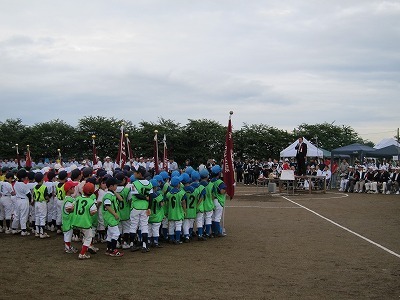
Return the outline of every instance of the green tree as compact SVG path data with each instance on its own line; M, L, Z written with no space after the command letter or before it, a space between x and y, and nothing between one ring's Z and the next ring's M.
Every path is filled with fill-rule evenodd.
M234 146L235 156L242 158L253 158L257 159L278 158L280 151L287 147L293 140L293 136L288 132L263 124L254 124L250 125L245 123L240 130L234 132L233 136L234 140Z
M59 149L64 160L67 157L75 156L79 157L79 154L82 150L74 127L61 120L57 119L48 122L38 123L30 127L25 140L26 144L30 144L31 155L34 160L37 160L41 158L56 158L58 155L58 149Z
M22 119L6 119L6 122L0 122L0 157L5 158L12 158L16 157L16 144L18 144L19 152L21 155L25 146L25 140L26 132L28 127L22 124Z
M218 163L222 157L223 159L223 154L225 141L226 127L223 126L218 122L206 119L198 119L200 120L189 119L189 121L183 129L182 150L181 148L180 162L182 162L186 159L190 159L193 165L197 165L202 162L205 163L209 158L215 159Z
M319 147L330 151L333 149L354 143L367 144L371 144L371 142L362 139L358 134L352 127L344 125L336 125L325 122L321 124L308 124L304 123L299 126L297 130L293 131L296 137L301 136L305 137L308 140Z

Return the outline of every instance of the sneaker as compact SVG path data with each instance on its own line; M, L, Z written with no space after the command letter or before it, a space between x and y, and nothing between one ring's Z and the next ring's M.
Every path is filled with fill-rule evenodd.
M33 229L32 227L31 232L33 234L37 233L36 232L36 229Z
M0 233L3 233L4 232L4 228L0 226ZM1 222L3 222L2 219Z
M150 251L150 249L146 247L142 247L141 250L142 253L146 253Z
M398 191L397 190L396 195L399 195L400 192Z
M50 230L52 232L54 232L56 229L54 225L51 225Z
M92 246L91 246L87 248L89 249L88 250L90 254L97 254L97 250L95 249L99 249Z
M157 243L158 244L154 244L154 247L157 248L163 248L163 246Z
M111 250L107 249L105 253L105 255L110 256L110 254L113 252Z
M129 249L130 248L130 244L129 246L125 241L122 245L122 249Z
M203 236L199 236L198 239L198 241L206 241L207 239Z
M386 195L390 195L391 193L392 192L388 191L387 190Z
M122 247L122 246L118 241L116 247L117 249L121 249Z
M51 237L46 233L42 233L44 234L40 234L40 238L42 239Z
M27 231L22 231L21 234L21 236L28 236L31 234Z
M177 240L175 240L174 239L173 244L177 245L182 244L182 242Z
M78 249L74 248L75 247L71 247L69 248L65 248L65 253L70 254L74 254L78 252Z
M190 241L190 239L189 238L185 238L184 241L184 243L189 243Z
M135 245L133 245L130 247L130 250L131 252L135 252L141 249Z
M35 237L40 237L40 234L37 232L35 232Z
M220 233L215 236L217 237L224 237L227 235L224 233Z
M78 257L79 260L90 259L90 255L86 253L84 254L79 254Z
M343 190L341 189L339 189L338 192L343 192Z
M11 230L10 229L6 229L5 232L5 234L11 234Z
M116 257L120 257L124 255L124 253L122 252L118 252L120 251L116 249L108 255L111 255L109 256Z
M59 229L57 229L57 234L61 234L63 232Z

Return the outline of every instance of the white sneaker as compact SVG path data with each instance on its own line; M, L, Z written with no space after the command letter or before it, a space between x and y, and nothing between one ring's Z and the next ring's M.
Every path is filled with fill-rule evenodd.
M121 249L122 247L120 243L118 241L116 247L117 249Z
M340 192L343 192L343 190L341 189L337 190Z
M90 255L88 254L82 254L84 255L80 254L79 253L78 258L79 260L90 259Z
M0 227L0 233L3 233L4 231L4 229L1 225ZM1 220L1 222L2 222L2 221Z
M55 230L55 226L53 225L51 225L50 230L52 232L56 231Z
M128 245L125 241L122 245L122 249L130 249L130 245Z
M5 232L5 234L11 234L11 230L10 229L6 229Z
M391 194L389 190L388 192L387 190L386 195L390 195Z
M21 236L28 236L31 234L27 231L22 231L21 234Z
M396 193L396 195L399 195L400 193L398 190Z
M35 232L35 237L40 237L40 233L39 232Z
M57 234L61 234L63 232L59 229L57 229Z
M51 237L46 233L42 233L44 234L40 234L40 238L42 239Z
M362 193L362 190L359 190L358 193Z
M36 230L32 228L31 231L32 234L35 234L36 232Z

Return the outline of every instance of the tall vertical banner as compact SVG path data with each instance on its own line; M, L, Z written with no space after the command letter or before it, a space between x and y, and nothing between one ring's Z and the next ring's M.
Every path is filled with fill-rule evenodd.
M127 159L130 161L132 158L133 160L133 153L130 140L128 134L125 134L127 143L127 147L128 155Z
M166 136L164 133L163 144L163 169L168 172L168 164L167 147L166 140Z
M32 161L30 153L29 145L27 145L26 161L26 165L25 163L26 167L27 167L31 168L32 166Z
M154 158L155 170L155 174L158 174L159 172L159 168L158 151L158 138L157 136L158 130L155 130L154 143Z
M19 153L18 144L15 144L16 148L16 152L17 156L18 167L22 166L21 165L20 162L20 158Z
M93 152L93 159L92 157L93 164L93 168L96 164L97 166L98 161L97 160L97 154L95 142L95 137L97 136L93 135L92 136Z
M122 124L121 129L121 134L120 138L119 147L118 153L116 161L117 165L121 168L123 168L126 162L125 138L124 133L124 128Z
M224 153L223 179L226 186L226 192L230 197L232 199L234 195L234 175L233 152L233 141L232 130L231 117L234 111L230 111L230 113L226 137Z

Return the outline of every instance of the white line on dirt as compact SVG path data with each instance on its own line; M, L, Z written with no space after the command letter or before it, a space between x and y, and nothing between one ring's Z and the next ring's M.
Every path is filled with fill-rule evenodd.
M255 208L272 209L298 209L301 207L274 207L258 206L226 206L226 208Z
M281 197L292 203L312 213L329 222L335 225L364 240L374 245L391 254L397 257L398 258L400 258L400 254L397 253L373 241L349 229L333 221L326 217L325 217L318 213L294 201L286 197L283 196Z

